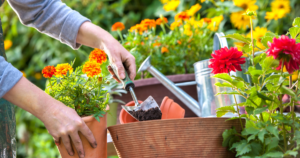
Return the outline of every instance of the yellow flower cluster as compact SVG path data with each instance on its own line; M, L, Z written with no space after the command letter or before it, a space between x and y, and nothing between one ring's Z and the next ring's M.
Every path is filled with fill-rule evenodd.
M4 40L4 49L7 50L11 47L13 43L12 42L11 40Z
M250 18L248 16L244 15L243 14L248 10L255 11L259 8L258 7L256 4L255 6L256 0L233 0L235 6L242 8L244 10L237 12L235 12L230 15L230 19L234 27L238 28L239 29L245 29L250 26Z
M290 8L290 1L288 0L276 0L271 3L271 7L272 11L271 12L267 12L265 18L265 19L270 20L274 20L272 19L276 20L280 19L284 17L289 13L290 13L291 9Z
M165 11L172 11L176 10L176 9L179 5L180 4L180 0L161 0L161 2L165 5L163 7Z

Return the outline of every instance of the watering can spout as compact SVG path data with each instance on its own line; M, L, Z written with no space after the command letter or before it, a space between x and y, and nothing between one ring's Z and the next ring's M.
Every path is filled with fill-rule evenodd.
M139 72L145 71L146 70L149 72L156 78L168 89L177 97L190 109L199 117L201 117L201 110L199 105L197 101L190 96L184 91L178 87L170 80L161 73L155 68L152 66L150 61L151 57L149 55L141 65L138 71Z

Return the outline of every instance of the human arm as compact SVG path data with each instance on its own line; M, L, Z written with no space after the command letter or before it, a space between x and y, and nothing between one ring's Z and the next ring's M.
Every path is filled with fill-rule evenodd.
M60 143L60 137L64 144L70 156L74 154L71 145L71 138L80 157L83 158L85 153L84 152L81 141L78 134L79 131L85 136L90 143L92 147L96 148L97 144L96 141L91 131L83 121L78 115L76 111L66 106L62 103L54 99L43 91L37 87L25 78L21 76L21 78L3 97L3 98L25 110L31 113L42 121L45 125L49 132L53 137L56 143Z
M108 32L97 26L93 24L86 18L78 13L67 6L60 0L7 0L12 8L14 9L18 16L21 22L25 25L36 28L39 31L59 40L75 49L79 48L81 43L82 44L89 46L93 48L97 48L104 49L108 55L111 63L115 65L117 68L118 73L121 78L125 78L123 63L129 71L129 77L133 80L136 74L136 69L135 60L133 56L115 39Z

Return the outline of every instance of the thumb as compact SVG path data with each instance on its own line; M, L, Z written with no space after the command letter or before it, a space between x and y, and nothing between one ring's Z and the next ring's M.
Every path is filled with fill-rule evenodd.
M121 78L119 79L124 79L125 77L125 70L123 65L121 61L119 59L118 61L116 61L115 65L116 65L118 76Z

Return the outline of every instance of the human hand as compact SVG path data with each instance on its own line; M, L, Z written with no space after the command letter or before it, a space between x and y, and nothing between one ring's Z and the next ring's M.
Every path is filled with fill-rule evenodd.
M97 143L92 133L85 123L84 122L78 115L75 110L72 109L62 104L63 105L58 107L60 108L52 108L48 110L47 116L42 119L42 120L46 127L49 132L53 137L56 145L60 145L61 141L62 142L70 156L73 156L75 152L71 145L73 141L73 143L78 154L80 158L84 158L85 154L82 144L82 142L77 132L81 132L86 138L89 142L92 147L95 148L97 147Z

